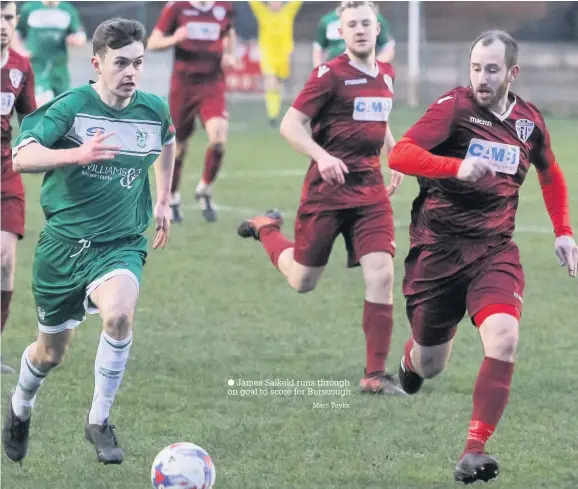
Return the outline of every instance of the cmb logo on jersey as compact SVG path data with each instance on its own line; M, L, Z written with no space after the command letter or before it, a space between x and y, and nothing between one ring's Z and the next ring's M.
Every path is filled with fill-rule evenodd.
M353 119L357 121L387 122L392 108L392 99L387 97L356 97L354 101Z
M472 138L467 151L467 157L477 157L489 160L492 167L496 172L513 175L517 173L520 160L520 149L518 146L495 142L488 141L476 138Z

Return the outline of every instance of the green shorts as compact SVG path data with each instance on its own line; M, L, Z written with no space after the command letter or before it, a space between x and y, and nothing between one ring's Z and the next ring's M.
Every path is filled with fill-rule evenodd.
M117 275L124 275L132 278L138 288L142 274L142 270L146 260L148 241L145 236L137 236L104 244L81 240L77 242L58 239L45 230L41 234L36 248L33 269L32 291L35 299L39 330L45 333L53 334L77 327L86 317L84 313L95 314L98 310L88 297L101 284Z

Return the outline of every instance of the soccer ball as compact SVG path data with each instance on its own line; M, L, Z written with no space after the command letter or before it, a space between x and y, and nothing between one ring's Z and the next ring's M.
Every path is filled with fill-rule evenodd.
M165 448L158 454L153 463L151 473L152 486L156 489L168 489L172 488L185 489L212 489L215 482L216 472L211 457L203 448L191 443L176 443Z

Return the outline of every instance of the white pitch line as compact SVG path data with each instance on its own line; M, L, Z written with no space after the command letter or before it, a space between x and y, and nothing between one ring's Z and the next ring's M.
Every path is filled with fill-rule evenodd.
M264 209L259 210L250 208L215 204L215 209L219 212L230 214L233 214L248 218L262 213L266 210ZM537 226L516 225L515 232L529 234L549 234L554 235L552 228ZM394 220L394 225L396 229L407 229L409 226L409 222ZM283 210L284 215L289 218L293 219L297 212L296 210ZM184 207L188 210L198 210L198 207L191 205Z

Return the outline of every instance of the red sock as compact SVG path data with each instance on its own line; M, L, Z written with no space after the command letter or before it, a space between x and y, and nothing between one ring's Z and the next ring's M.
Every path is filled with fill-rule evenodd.
M515 363L502 361L489 357L485 357L478 374L473 394L473 411L464 453L469 452L483 452L486 442L490 438L504 411L508 401Z
M175 162L172 180L171 187L171 193L175 193L179 190L182 172L183 162L183 157L175 157Z
M366 338L366 374L377 372L384 372L386 360L389 352L391 340L393 324L393 306L390 304L379 304L366 301L364 302L363 319L363 328Z
M222 159L224 154L223 150L219 148L209 147L206 152L205 157L205 162L203 174L202 179L206 184L210 184L214 182L221 166Z
M284 250L294 247L294 243L285 237L277 227L269 226L262 229L259 234L259 238L265 250L274 266L277 267L279 257Z
M13 291L8 291L2 290L0 295L1 309L1 332L3 332L6 323L8 318L9 312L10 304L12 297Z
M414 345L414 341L413 334L406 342L404 348L404 364L406 369L415 373L415 369L412 362L411 355L411 351Z

